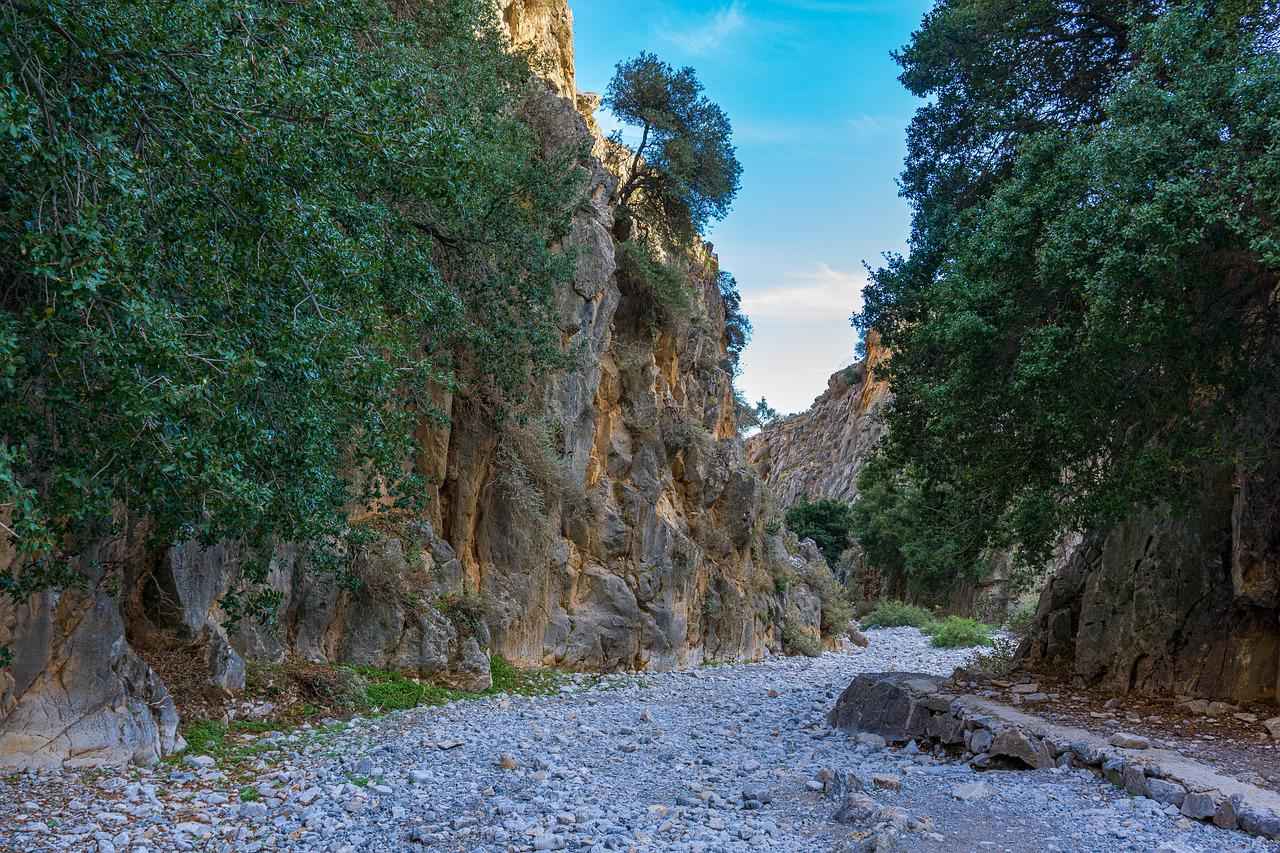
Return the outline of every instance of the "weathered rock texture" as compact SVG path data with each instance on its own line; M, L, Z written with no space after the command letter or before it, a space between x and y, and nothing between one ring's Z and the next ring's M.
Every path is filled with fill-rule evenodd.
M1106 738L1082 729L1059 726L1006 705L967 692L986 680L982 675L958 670L952 679L909 673L862 674L854 678L829 714L830 725L851 732L873 732L892 742L935 742L955 753L963 753L977 769L999 765L1036 769L1058 766L1090 768L1131 794L1178 806L1185 816L1280 840L1280 795L1225 775L1209 766L1169 750L1151 748L1143 739Z
M887 384L877 379L873 370L887 355L874 334L868 339L867 359L830 376L827 390L805 412L789 416L767 426L748 441L748 457L785 508L802 499L812 500L829 498L852 502L857 496L857 475L874 450L884 430L881 410L890 397Z
M423 423L414 465L432 487L425 516L355 518L377 536L342 559L357 585L318 570L304 545L280 544L269 554L250 554L234 543L177 545L161 553L132 553L112 562L113 598L98 581L90 593L38 597L17 610L0 603L0 644L10 639L19 656L11 672L0 672L0 765L151 761L174 748L176 715L162 684L142 658L176 648L194 653L207 692L233 692L244 685L246 659L279 660L289 657L390 668L470 690L490 685L490 651L519 664L591 669L679 667L711 659L755 658L782 650L782 629L818 636L823 600L805 579L828 569L815 554L811 563L781 536L765 534L769 501L737 435L715 258L707 250L692 263L695 310L685 319L656 319L647 295L629 290L616 272L610 199L614 179L594 155L578 163L590 185L590 200L576 214L566 248L577 251L577 277L555 297L565 350L577 355L575 368L544 376L530 389L528 418L499 420L480 396L435 390L435 403L450 416L449 424ZM538 132L548 152L604 145L587 114L596 100L574 92L570 11L565 0L512 0L501 7L515 42L547 58L548 92L531 98L522 116ZM255 563L266 565L266 586L279 595L278 622L267 628L248 617L233 622L222 604Z
M85 556L84 587L56 593L46 592L33 595L17 608L6 598L0 598L0 645L12 648L13 665L0 671L0 765L22 769L55 766L74 767L133 763L150 764L181 746L176 708L161 680L127 643L112 574L103 567L138 558L138 549L123 541L101 544ZM11 557L0 552L0 566Z
M1066 667L1086 682L1125 692L1184 695L1237 702L1280 698L1280 527L1276 523L1280 499L1280 477L1274 467L1243 476L1226 471L1207 477L1197 507L1185 512L1154 511L1142 513L1111 530L1092 532L1064 558L1042 593L1034 630L1022 649L1023 661L1032 667Z
M515 47L529 49L533 52L537 71L551 86L558 95L572 100L577 96L573 35L573 18L567 0L500 0L499 6L505 26Z

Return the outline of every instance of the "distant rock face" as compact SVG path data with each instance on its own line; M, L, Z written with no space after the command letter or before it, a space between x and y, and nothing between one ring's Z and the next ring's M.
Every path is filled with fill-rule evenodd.
M266 554L247 554L237 543L179 544L158 553L131 552L109 562L118 568L89 592L36 597L19 609L0 599L0 644L15 648L15 665L0 674L0 765L151 762L176 748L176 712L159 678L142 659L176 645L196 654L208 692L234 692L244 686L247 661L293 658L364 665L399 671L471 691L490 686L490 652L520 665L591 669L666 669L714 660L753 659L782 651L783 625L815 638L820 632L822 600L804 579L828 570L818 555L802 553L794 539L773 533L764 486L749 464L736 428L716 262L708 247L695 262L693 316L653 322L647 296L625 292L617 275L610 200L614 181L596 155L577 160L590 192L574 219L565 247L577 256L576 276L553 297L565 350L576 355L574 368L542 375L528 391L528 417L496 420L489 405L469 394L429 389L449 423L423 422L413 465L430 485L430 502L421 518L353 518L378 533L373 542L342 556L354 585L316 568L304 546L282 543ZM548 91L531 96L521 112L549 153L603 148L589 115L598 99L574 92L570 14L565 0L510 0L501 7L514 41L547 58ZM223 604L253 563L265 565L265 587L279 597L275 624L231 619Z
M1272 469L1244 477L1223 470L1207 477L1198 507L1188 513L1146 512L1113 529L1093 532L1064 557L1042 594L1033 632L1020 652L1030 666L1067 666L1085 682L1124 692L1182 695L1238 702L1280 699L1280 553L1274 521L1280 501L1280 479Z
M780 420L766 427L748 441L749 459L784 506L788 507L803 498L811 500L829 498L852 502L857 496L857 476L884 432L882 409L890 399L889 386L875 377L874 368L888 356L874 332L868 338L866 360L831 375L826 390L807 411Z
M853 504L858 498L858 477L886 431L885 409L893 400L888 384L876 376L876 370L890 355L874 331L867 336L866 359L830 376L827 389L806 411L773 422L747 441L748 459L784 509L804 500L835 499ZM940 601L950 610L1002 622L1008 607L1009 560L1003 555L994 556L988 575L978 583L960 582ZM866 599L885 597L907 598L910 592L901 586L901 579L882 578L879 571L866 564L857 546L847 551L836 568L837 575L858 595Z

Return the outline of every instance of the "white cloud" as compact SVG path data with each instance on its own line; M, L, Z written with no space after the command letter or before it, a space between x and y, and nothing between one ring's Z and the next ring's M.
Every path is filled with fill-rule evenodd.
M863 137L889 134L902 139L910 122L910 117L883 115L861 114L845 121L846 126L856 136Z
M849 321L850 315L862 305L861 290L867 283L865 274L840 271L827 264L817 264L810 268L786 274L777 286L743 294L743 308L754 325L753 340L743 355L743 373L739 384L750 399L756 400L763 396L780 412L804 411L825 388L830 375L853 360L857 336Z
M867 282L865 274L839 271L823 262L808 270L785 273L781 285L743 294L743 310L752 318L798 322L829 319L833 314L846 318L861 306L861 293Z
M665 27L658 33L662 38L676 45L688 53L696 55L708 53L721 46L727 39L745 28L746 20L740 0L732 0L729 4L718 10L709 17L685 27Z

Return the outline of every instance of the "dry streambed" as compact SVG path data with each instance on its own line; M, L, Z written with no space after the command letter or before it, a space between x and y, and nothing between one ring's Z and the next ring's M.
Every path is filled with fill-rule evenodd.
M887 750L875 737L850 737L827 726L824 715L857 672L896 671L948 674L973 652L935 649L914 629L870 630L871 647L851 652L695 671L574 681L552 697L490 697L315 729L245 738L256 754L234 771L209 757L190 755L178 764L113 773L19 774L0 786L0 850L138 850L501 851L511 850L802 851L897 849L931 851L1280 851L1279 845L1195 822L1149 799L1130 797L1084 770L977 771L914 749Z

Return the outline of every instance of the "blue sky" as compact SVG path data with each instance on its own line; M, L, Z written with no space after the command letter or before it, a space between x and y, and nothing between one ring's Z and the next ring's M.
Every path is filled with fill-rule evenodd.
M905 154L904 131L917 102L900 85L890 51L904 44L930 4L927 0L649 0L642 4L620 0L570 0L575 19L578 90L603 92L617 62L648 49L674 65L693 65L711 98L729 113L744 174L742 188L732 213L710 235L723 266L737 277L755 332L739 384L753 401L764 395L781 412L803 411L825 387L828 375L851 361L856 337L848 322L865 280L863 260L876 264L884 250L904 250L910 216L895 184ZM612 126L609 116L597 116L606 128Z

